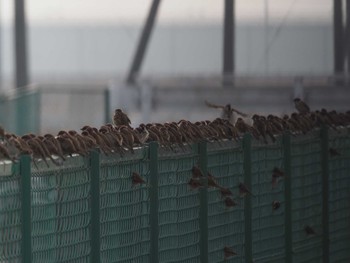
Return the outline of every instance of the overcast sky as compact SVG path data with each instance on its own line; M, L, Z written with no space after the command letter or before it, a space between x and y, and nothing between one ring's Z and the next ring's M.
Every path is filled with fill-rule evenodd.
M105 23L113 24L124 23L139 23L144 20L152 0L25 0L26 4L27 16L31 24L38 24L92 23L90 24ZM303 20L314 21L329 21L332 16L332 0L236 0L236 17L238 21L264 20L265 8L265 4L268 3L268 12L270 17L270 21L286 19L291 22ZM158 18L160 23L185 23L220 22L222 18L224 0L161 0L159 17ZM2 23L8 23L12 21L13 13L13 1L7 0L0 0L1 20Z

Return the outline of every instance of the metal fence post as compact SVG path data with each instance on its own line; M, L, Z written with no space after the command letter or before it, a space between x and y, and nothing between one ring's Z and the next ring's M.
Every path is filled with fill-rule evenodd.
M31 208L31 157L28 155L22 155L20 158L20 164L21 186L21 202L22 236L21 250L22 258L23 263L32 263L32 250L31 237L32 231Z
M90 199L91 205L91 225L90 229L91 233L91 263L100 263L100 153L96 150L90 151L91 171L90 187L91 195Z
M105 110L104 108L105 112L105 123L108 124L106 123L111 123L112 121L110 109L110 90L108 86L106 89L105 87L104 94L104 102Z
M158 214L159 208L158 185L158 142L152 142L149 144L150 174L149 190L150 208L150 216L149 220L150 224L150 262L155 263L159 262L159 250L158 246L159 234L159 229Z
M323 231L322 236L322 240L323 262L325 263L329 262L329 184L329 157L328 159L329 151L329 145L328 128L324 125L320 129L321 149L321 154L322 176L322 227Z
M285 243L286 263L291 263L293 262L292 233L292 199L291 192L292 194L291 185L291 137L289 133L284 133L282 139L282 143L283 151L284 171L286 175L284 179L285 186L285 190L284 194L285 202Z
M253 262L252 239L252 202L251 195L246 195L244 204L245 232L245 262ZM251 189L252 182L252 178L251 168L252 164L251 159L251 141L252 139L251 134L244 134L243 143L243 153L244 179L244 183L248 189Z
M198 144L199 162L199 166L204 176L202 180L204 187L200 189L199 193L200 201L199 221L200 235L200 263L208 263L208 190L207 169L207 162L208 164L207 155L207 143L203 141Z

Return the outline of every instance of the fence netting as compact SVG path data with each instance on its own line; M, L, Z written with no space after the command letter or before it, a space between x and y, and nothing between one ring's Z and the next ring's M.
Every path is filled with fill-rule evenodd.
M323 260L324 229L325 215L329 220L329 257L332 262L350 262L350 138L347 129L337 131L329 130L328 153L328 166L324 165L322 156L323 146L320 131L316 130L306 135L290 136L290 153L286 151L282 135L273 143L265 144L251 139L251 148L245 149L243 141L206 142L205 167L197 144L187 145L174 151L159 146L156 160L158 188L157 199L158 237L152 238L151 194L152 160L149 145L136 149L134 153L99 155L99 206L100 248L92 247L91 229L92 219L92 193L93 163L90 157L73 156L67 157L62 166L56 166L49 162L49 167L41 160L31 166L31 236L32 262L90 262L92 251L98 249L101 262L150 262L151 247L156 247L159 262L201 262L201 253L206 253L209 263L230 262L248 262L247 256L258 262L283 262L287 261L286 234L286 179L291 183L291 238L293 262L319 262ZM23 247L21 189L21 174L18 163L2 162L0 168L0 262L23 262L21 254ZM195 166L212 175L219 187L193 187L189 183L193 177L192 170ZM325 167L328 168L328 211L324 211L323 196L324 192L323 177ZM207 224L204 229L201 220L202 190L207 196ZM250 175L250 201L239 192L239 185L245 182ZM208 251L201 251L203 239L203 230L207 233ZM138 174L145 182L136 182L131 179L134 173ZM285 173L276 180L273 174L276 169ZM248 217L251 221L251 236L246 230ZM225 256L225 248L231 248L235 255ZM287 157L290 161L290 172L285 165ZM249 163L244 159L248 150L250 158ZM226 198L234 201L235 205L228 205ZM232 195L222 192L229 189ZM250 245L251 255L246 253Z

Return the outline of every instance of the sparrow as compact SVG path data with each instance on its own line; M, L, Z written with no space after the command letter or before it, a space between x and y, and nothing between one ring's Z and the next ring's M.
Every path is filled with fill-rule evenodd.
M212 175L209 171L207 175L208 181L208 187L220 188L218 189L222 188L221 187L217 182L213 175Z
M230 190L229 188L220 187L220 192L222 197L232 196L233 194Z
M235 202L232 198L228 197L226 197L224 201L227 208L228 207L233 207L239 204Z
M341 154L337 149L333 148L329 148L329 153L331 157L340 156L341 156Z
M199 179L197 179L191 178L188 183L188 184L192 190L195 189L203 187L203 186Z
M140 173L134 172L133 171L131 178L132 176L132 185L134 186L139 184L143 184L147 182L143 179L142 178L139 174Z
M4 145L0 144L0 159L7 159L13 161L11 162L16 162L16 159L13 157L11 157L8 151L5 147Z
M279 209L281 205L281 203L279 201L275 200L272 202L272 209L275 210Z
M253 195L243 183L239 183L238 188L239 186L239 193L240 197L245 197L247 194L251 194L249 195L256 196L254 195Z
M238 255L231 247L225 246L223 250L224 250L224 258L225 260L233 256Z
M317 234L313 228L311 226L307 225L304 227L304 230L307 236L312 236L317 235Z
M113 124L116 126L124 125L126 126L130 126L131 122L128 116L120 109L116 109L114 113L113 120Z
M193 166L191 170L192 172L192 178L199 178L203 177L202 171L201 171L199 167L195 165L196 166Z
M296 98L293 100L295 105L296 110L300 113L305 114L310 112L310 109L308 105L303 101L299 98Z
M278 182L280 178L284 176L284 172L277 167L274 167L273 171L272 169L272 188L275 188L276 187Z
M227 120L231 123L233 124L234 122L234 118L233 113L237 113L239 115L243 117L248 117L248 114L246 114L237 110L237 109L232 108L230 104L222 105L216 105L211 103L207 101L205 101L205 103L208 107L222 109L222 118Z

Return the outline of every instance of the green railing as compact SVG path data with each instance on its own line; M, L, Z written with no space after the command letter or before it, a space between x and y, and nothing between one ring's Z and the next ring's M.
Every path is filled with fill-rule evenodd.
M135 150L135 154L105 156L96 151L84 158L79 156L70 158L61 167L53 166L48 168L39 161L38 168L32 165L29 156L22 156L19 163L13 165L6 161L0 168L0 262L189 262L350 262L350 137L347 128L337 132L324 128L305 135L294 136L286 134L278 138L275 143L266 145L253 139L248 133L240 142L203 142L181 149L177 147L173 153L153 143ZM199 166L204 174L211 173L220 185L231 190L238 205L234 207L227 207L218 188L207 188L207 178L202 178L203 188L191 189L188 184L194 164ZM286 175L272 188L272 171L277 166ZM252 192L253 196L238 197L238 183L244 183ZM145 184L132 185L131 176L132 172L138 172L145 180ZM238 255L224 259L224 247L231 247ZM334 156L329 154L329 148L335 148L342 155ZM280 201L280 209L272 210L272 201ZM317 233L309 236L305 230L307 225Z

